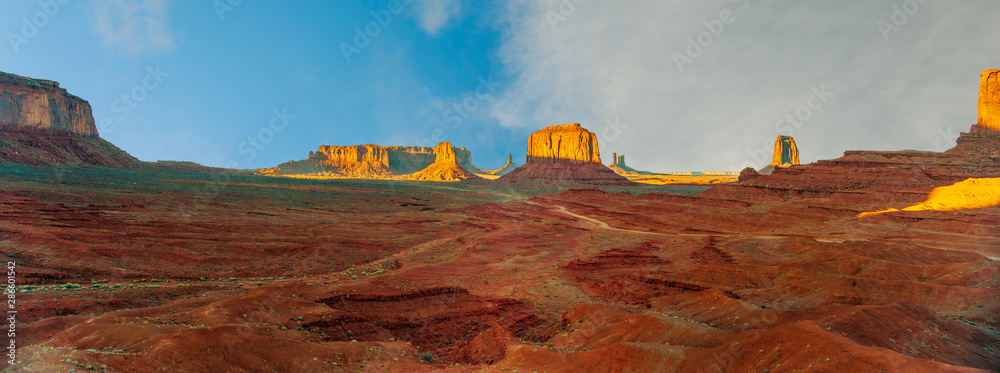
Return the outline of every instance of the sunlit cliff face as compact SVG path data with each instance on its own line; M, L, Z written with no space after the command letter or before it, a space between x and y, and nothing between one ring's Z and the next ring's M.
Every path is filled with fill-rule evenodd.
M923 211L927 210L948 211L988 207L1000 205L1000 178L971 178L952 185L934 188L924 202L898 210L893 208L874 212L864 212L856 217L862 217L897 211Z
M592 163L600 163L601 161L596 134L585 129L577 123L549 126L530 135L529 140L527 162L549 162L565 160Z
M979 118L978 125L984 127L1000 131L1000 70L994 69L982 71L981 75L980 94L978 108Z

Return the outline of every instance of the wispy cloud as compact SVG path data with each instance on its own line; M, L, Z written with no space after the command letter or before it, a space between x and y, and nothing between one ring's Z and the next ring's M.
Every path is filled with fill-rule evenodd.
M631 167L656 171L678 171L688 169L736 171L756 151L764 148L769 158L778 129L777 122L806 103L816 86L835 94L820 110L799 113L809 119L793 130L804 162L835 158L848 149L898 150L905 149L931 150L939 128L969 126L974 122L979 72L1000 62L1000 49L985 47L1000 36L1000 29L975 29L965 25L986 23L1000 15L992 1L968 1L960 7L930 1L897 17L888 39L879 25L880 19L890 22L899 0L883 0L847 4L836 0L798 1L770 1L722 0L693 2L652 0L627 2L539 0L510 0L504 19L504 45L499 54L513 79L492 108L491 115L507 128L540 128L546 125L579 122L599 135L602 152L627 152ZM612 140L601 138L606 118L618 118L629 127Z
M167 0L93 0L95 30L105 48L134 55L174 49L173 36L168 23Z
M449 20L460 15L462 8L461 0L418 0L415 5L417 15L418 23L423 30L432 35L436 34L447 24Z

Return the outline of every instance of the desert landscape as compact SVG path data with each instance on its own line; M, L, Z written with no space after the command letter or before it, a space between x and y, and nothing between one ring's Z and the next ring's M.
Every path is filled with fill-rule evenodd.
M574 49L570 64L542 58L524 80L500 83L474 73L454 104L433 98L408 107L409 96L428 96L454 83L431 68L469 65L465 50L426 60L402 58L409 50L378 47L421 32L430 40L402 45L459 45L448 33L501 26L449 26L470 2L388 2L361 13L366 20L333 50L345 75L362 75L373 91L325 82L297 60L329 59L267 52L281 62L261 68L263 57L238 55L241 63L224 66L248 84L238 86L194 68L162 71L157 63L141 69L140 84L111 100L83 95L114 85L115 76L38 65L74 77L72 87L43 76L0 71L0 251L6 260L3 372L755 372L1000 372L1000 69L981 70L977 91L884 89L883 103L807 84L807 97L774 125L776 131L747 130L782 79L756 86L702 84L720 97L685 91L669 103L625 88L670 85L615 63L591 71L590 50ZM212 36L196 28L128 43L126 36L166 27L155 19L167 2L143 1L131 5L114 1L92 7L98 27L115 9L132 17L103 46L111 57L88 53L75 62L90 66L172 52L173 43L220 48L237 39L223 30ZM656 62L651 70L697 68L722 74L716 60L750 58L755 52L732 56L723 28L752 24L748 1L734 0L712 14L676 56ZM545 34L504 34L517 48L504 57L532 54L529 39L580 38L579 22L603 33L613 29L584 12L598 4L565 0L533 13ZM530 91L551 86L613 92L611 100L581 100L582 106L621 105L623 115L658 115L646 124L581 115L549 119L565 109ZM9 33L14 56L32 62L31 48L52 42L44 36L72 20L75 5L52 1ZM209 17L243 32L290 8L258 8L249 2L215 1ZM877 122L823 129L821 116L835 112L888 114L893 100L905 102L907 128ZM929 29L906 2L875 30L885 41ZM842 143L840 135L887 144L915 139L911 150L839 150L833 159L817 159L818 149ZM432 71L433 83L383 90L385 82L409 79L396 69L407 64ZM701 119L715 112L736 112L732 123L690 122L659 115L694 107ZM917 120L932 103L977 121L926 124ZM268 121L236 126L260 102L246 102L251 95L295 105L266 108ZM614 85L547 77L577 64L587 67L582 76L615 76ZM428 138L403 136L421 124L427 110L449 126ZM315 52L312 43L261 35L259 45ZM322 30L328 20L309 25L303 14L334 15L307 6L283 26ZM762 150L743 149L732 141L749 133L766 142ZM728 169L716 165L746 156L751 166ZM240 141L220 144L212 131L230 134ZM309 107L347 113L344 117L317 115ZM198 89L171 88L185 78L196 82ZM226 159L221 149L233 149L238 162L204 161ZM971 83L980 68L955 74ZM344 91L337 102L313 94ZM172 160L149 160L165 147ZM672 84L705 78L696 71ZM979 97L951 107L951 97ZM512 13L538 5L513 2ZM485 118L517 126L488 127ZM624 60L642 57L641 53L608 56ZM754 106L732 101L747 96Z
M735 183L664 185L639 184L616 172L627 167L618 155L611 167L601 164L596 135L578 124L548 126L530 135L526 163L487 172L472 165L469 151L444 142L433 148L370 145L322 147L307 159L260 170L218 169L186 162L141 162L99 137L87 103L50 82L2 74L6 107L0 146L0 238L9 263L16 263L17 361L5 371L395 371L546 371L910 371L937 372L994 370L1000 361L1000 335L996 329L1000 307L1000 149L997 70L983 71L979 121L946 153L848 151L839 159L798 165L798 151L790 137L776 139L774 160L765 173L746 168Z

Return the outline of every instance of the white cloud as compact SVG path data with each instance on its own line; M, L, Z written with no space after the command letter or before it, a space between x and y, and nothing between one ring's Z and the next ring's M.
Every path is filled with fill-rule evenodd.
M449 20L459 15L461 11L461 0L418 0L415 5L417 16L419 26L426 32L433 35L438 33L442 27L446 25Z
M877 23L881 19L891 23L895 5L911 11L915 0L885 0L851 3L836 0L810 1L750 1L742 0L688 1L510 0L505 18L504 45L499 55L514 79L492 108L491 115L506 127L533 128L578 121L597 134L606 160L612 151L626 154L630 166L651 171L735 170L764 151L769 162L778 120L807 102L814 88L824 87L835 95L798 127L791 127L804 162L835 158L848 149L896 150L907 149L933 150L939 130L965 131L975 120L979 72L1000 62L1000 50L990 47L1000 36L1000 28L968 28L969 24L986 24L1000 16L1000 9L989 0L963 3L961 7L930 1L911 12L885 38ZM687 56L688 36L697 42L700 34L706 46ZM618 134L604 122L617 116L627 127ZM692 60L680 71L675 62L675 52ZM725 9L732 13L719 34L720 15Z
M173 37L168 22L166 0L95 0L91 2L95 8L94 19L95 29L104 47L134 55L172 49L174 48Z

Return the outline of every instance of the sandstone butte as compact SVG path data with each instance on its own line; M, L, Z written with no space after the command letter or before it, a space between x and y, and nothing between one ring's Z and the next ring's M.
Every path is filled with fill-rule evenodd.
M492 175L501 176L506 174L518 167L518 165L513 162L511 154L508 154L507 162L504 166L498 169L492 170L484 170L483 172L488 175Z
M601 163L596 134L585 129L576 123L561 125L549 126L530 135L526 163L496 180L500 182L528 185L539 187L559 187L569 184L577 184L611 186L631 186L635 184L623 176L619 175Z
M787 167L800 164L799 159L799 154L798 149L794 140L792 137L779 135L775 141L773 158L770 164L771 166L782 167Z
M608 167L616 173L620 175L628 177L631 176L638 176L643 173L626 165L625 160L625 155L619 155L616 153L612 153L612 164Z
M457 162L456 152L452 144L447 142L440 142L435 149L435 161L429 166L422 170L407 176L407 179L426 181L458 181L472 179L480 179L480 177L460 167Z
M1000 70L994 69L982 71L981 76L980 91L978 107L978 120L977 125L995 131L1000 131Z
M596 134L583 128L577 123L549 126L530 135L529 140L526 163L559 161L566 160L597 163L601 162Z
M413 173L424 169L434 163L436 158L435 148L410 146L381 146L372 144L337 146L320 146L316 152L310 151L307 159L299 161L291 161L272 168L259 170L260 174L289 176L300 175L309 175L358 178L392 178ZM464 148L453 148L458 166L471 173L483 172L471 163L471 152Z
M999 94L1000 84L990 83L997 70L988 70L980 76L984 77L980 93L980 121L972 125L969 132L961 132L955 147L944 152L904 151L845 151L842 157L789 168L778 167L769 175L745 169L736 185L722 187L705 193L743 194L764 191L787 198L802 196L821 196L825 198L843 198L851 206L859 209L857 218L901 210L893 206L905 206L904 211L971 209L996 205L998 185L995 180L1000 178L1000 132L982 125L989 122L990 111L984 109L983 97L994 97Z
M0 72L0 142L0 163L13 163L47 167L83 164L122 168L140 168L146 165L125 152L99 137L91 107L87 101L68 93L66 89L60 88L59 83L47 80L36 79Z

